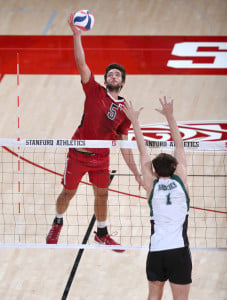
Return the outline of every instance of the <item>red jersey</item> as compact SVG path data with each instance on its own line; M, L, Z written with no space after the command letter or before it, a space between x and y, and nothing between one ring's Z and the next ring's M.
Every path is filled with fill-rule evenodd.
M126 99L119 97L119 100L114 100L108 93L106 89L94 80L94 75L91 75L90 80L86 84L82 84L84 92L86 96L84 106L84 110L82 118L81 123L71 139L91 140L119 140L119 134L127 135L131 124L130 120L126 116L122 109L121 109ZM98 149L87 149L92 152L99 153L109 153L109 150L100 148Z

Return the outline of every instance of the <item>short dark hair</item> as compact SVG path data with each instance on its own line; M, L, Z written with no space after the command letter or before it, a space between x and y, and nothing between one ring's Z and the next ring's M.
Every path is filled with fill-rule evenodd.
M176 169L178 163L175 157L169 154L163 153L161 153L155 157L152 161L153 166L156 172L159 177L168 177L172 176Z
M105 75L104 76L105 82L107 78L107 74L110 70L114 69L118 69L121 73L122 77L122 81L125 82L126 76L126 72L125 68L121 65L116 63L111 63L113 64L108 65L105 71Z

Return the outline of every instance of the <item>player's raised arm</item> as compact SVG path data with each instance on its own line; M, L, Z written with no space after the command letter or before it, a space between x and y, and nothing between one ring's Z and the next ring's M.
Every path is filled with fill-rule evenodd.
M126 102L123 109L126 115L130 120L133 126L134 131L138 147L140 153L141 169L143 177L143 179L144 187L149 195L152 187L151 183L154 178L153 170L152 169L151 160L146 148L144 139L139 123L138 118L140 113L143 108L141 108L137 111L135 111L131 102L128 103Z
M186 186L187 172L187 165L185 152L182 138L180 132L173 114L173 101L172 99L169 103L166 98L165 96L163 99L159 99L162 107L161 109L157 109L155 110L164 115L167 121L170 128L171 135L175 144L175 146L174 155L177 160L178 163L177 168L175 173L179 175L183 181Z
M136 164L134 158L133 154L132 149L126 148L121 148L121 152L124 159L129 168L132 172L134 174L135 178L139 185L139 190L141 186L144 187L144 185L139 172ZM128 135L120 135L120 139L123 140L128 140Z
M73 18L74 14L72 13L69 18L68 21L69 24L73 33L74 43L74 53L76 62L81 78L82 83L86 83L89 81L91 74L91 72L87 64L86 63L84 51L82 44L81 37L81 31L75 26L73 22Z

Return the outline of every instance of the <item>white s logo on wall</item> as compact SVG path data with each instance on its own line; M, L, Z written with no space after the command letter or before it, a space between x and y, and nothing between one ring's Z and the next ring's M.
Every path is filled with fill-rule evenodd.
M187 68L191 69L200 68L219 69L223 69L227 68L227 42L183 42L175 44L171 54L180 57L184 57L184 59L170 60L168 61L167 66L173 68ZM214 58L213 62L209 63L200 63L194 62L190 59L186 59L186 57L203 57ZM205 48L214 48L209 50L208 52ZM203 50L198 48L204 48L204 52Z

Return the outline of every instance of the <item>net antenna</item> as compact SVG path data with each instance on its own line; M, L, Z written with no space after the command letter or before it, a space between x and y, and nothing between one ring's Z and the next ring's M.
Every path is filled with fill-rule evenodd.
M72 283L76 273L78 267L83 254L84 250L83 248L80 248L77 255L73 266L69 277L63 294L62 296L62 300L66 300ZM82 242L82 245L86 245L90 236L92 230L94 226L96 219L95 215L94 213L90 221L86 232ZM116 170L112 170L110 174L110 185L116 173Z

